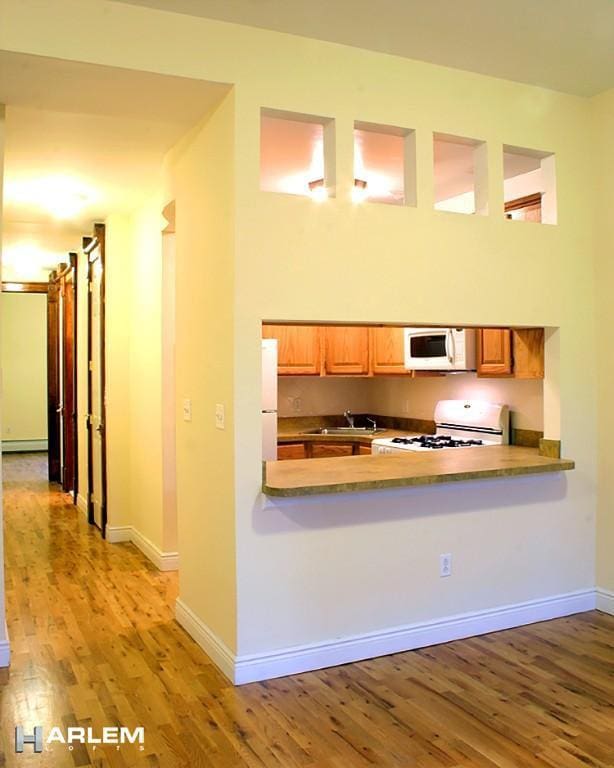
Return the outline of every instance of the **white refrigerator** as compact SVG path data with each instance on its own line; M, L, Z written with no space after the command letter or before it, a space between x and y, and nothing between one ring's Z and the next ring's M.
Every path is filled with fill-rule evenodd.
M262 345L262 459L269 461L277 459L277 425L278 373L278 360L277 339L263 339Z

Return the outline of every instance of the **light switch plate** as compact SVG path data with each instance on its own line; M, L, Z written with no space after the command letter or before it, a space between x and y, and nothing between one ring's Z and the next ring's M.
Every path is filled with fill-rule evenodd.
M225 408L223 404L216 404L215 413L215 424L216 428L221 430L225 429Z
M191 399L183 399L183 420L187 422L192 421L192 404Z

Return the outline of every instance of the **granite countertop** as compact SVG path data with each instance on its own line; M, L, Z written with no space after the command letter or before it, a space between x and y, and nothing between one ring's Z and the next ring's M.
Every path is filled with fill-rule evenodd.
M477 448L421 452L407 452L389 455L376 455L297 460L263 463L263 493L269 496L289 497L352 492L470 480L497 477L506 477L574 470L575 464L571 460L542 456L537 448L506 445Z

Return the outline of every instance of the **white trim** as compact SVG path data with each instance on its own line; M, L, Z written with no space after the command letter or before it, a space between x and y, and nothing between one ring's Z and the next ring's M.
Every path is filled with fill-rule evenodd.
M238 685L349 663L484 634L592 610L596 604L596 590L588 589L555 596L458 615L324 642L286 648L267 653L237 656L180 600L176 600L176 619L231 681Z
M9 667L10 663L10 643L8 633L8 628L5 621L5 639L0 641L0 668Z
M177 621L206 653L226 677L232 682L237 682L234 678L236 665L235 661L236 657L224 642L205 624L199 618L179 597L175 604L175 616Z
M77 509L83 513L88 518L88 506L86 498L80 494L78 494L76 504Z
M47 439L35 439L31 440L2 440L2 453L19 452L44 452L48 451L48 443Z
M165 552L161 550L152 542L132 526L107 526L106 531L106 538L108 542L113 544L125 542L131 542L161 571L171 571L178 570L179 566L179 556L178 552Z
M596 588L596 608L601 611L614 616L614 592L600 588Z

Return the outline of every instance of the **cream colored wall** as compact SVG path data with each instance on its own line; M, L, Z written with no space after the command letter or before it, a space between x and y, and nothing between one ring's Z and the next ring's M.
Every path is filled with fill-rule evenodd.
M241 298L237 326L235 422L242 427L236 449L239 624L239 654L259 653L311 643L591 588L594 583L594 541L596 497L595 396L586 374L595 360L591 168L585 160L590 117L586 101L541 90L365 52L263 35L263 59L237 88L237 161L243 172L237 177L237 297ZM259 324L262 319L297 319L308 320L560 326L561 433L564 453L576 459L577 469L568 475L477 484L314 499L263 499L260 494L258 408ZM337 196L323 204L258 191L258 124L260 105L336 118ZM417 129L418 208L351 204L353 119ZM432 210L432 137L434 130L486 139L489 159L489 216L461 216ZM527 226L504 220L501 147L505 143L556 152L559 226ZM439 579L438 565L441 552L452 552L458 567L451 580ZM273 60L294 62L286 68L272 67Z
M175 543L165 539L162 518L162 332L161 299L162 294L161 203L157 196L137 210L129 214L110 216L106 223L107 298L106 307L108 516L108 526L132 526L162 552L175 550Z
M614 283L614 223L611 207L614 196L614 147L611 140L614 130L614 89L592 100L595 135L597 184L595 202L595 224L598 235L596 270L597 292L597 318L596 331L600 352L598 359L599 456L599 501L596 540L597 546L597 586L614 593L614 562L612 556L614 549L614 459L611 448L611 437L614 426L614 408L612 404L612 393L614 389L614 356L610 339L610 330L614 322L614 309L612 301L612 287Z
M236 320L234 285L234 181L233 149L235 138L234 96L230 93L207 121L196 129L169 158L170 198L176 201L176 301L177 483L178 535L180 559L180 600L194 612L232 649L236 649L236 598L235 505L233 454L236 439L233 412L236 385L233 337ZM225 406L226 425L224 430L215 429L215 408L218 403ZM184 422L181 411L184 399L192 400L192 421Z
M0 655L0 666L8 666L10 657L9 643L6 623L5 600L4 566L0 570L0 643L3 647L3 651ZM3 244L3 194L5 126L5 107L0 102L0 266ZM0 482L0 561L4 564L4 545L3 541L4 535L2 493L2 482ZM2 480L2 463L0 458L0 481ZM2 373L0 370L0 382L3 391ZM0 424L2 423L3 415L0 410ZM0 402L0 407L4 404Z
M587 374L595 362L593 168L587 161L592 116L585 100L559 93L327 43L96 0L58 0L52 7L32 0L6 0L0 48L236 83L234 122L228 101L179 164L177 201L178 287L178 398L193 397L194 422L178 426L178 483L181 598L230 646L247 655L593 587L595 563L596 453L595 388ZM575 471L561 475L315 499L267 500L260 495L260 322L264 319L280 319L549 325L560 328L560 367L560 415L564 452L578 462ZM259 109L263 106L332 117L336 120L337 197L323 204L259 191ZM352 204L352 128L354 119L417 129L418 208ZM432 131L483 138L488 143L490 216L461 216L432 210ZM504 220L501 151L502 143L556 152L559 226L530 226ZM440 552L453 552L456 571L451 579L438 578ZM213 404L226 403L226 432L213 430ZM544 411L552 413L553 388L546 381ZM237 173L231 173L233 141ZM180 185L186 191L181 214Z
M2 441L45 441L47 437L47 343L46 294L4 293L2 297L0 322L1 338L0 342L3 388L3 408Z

